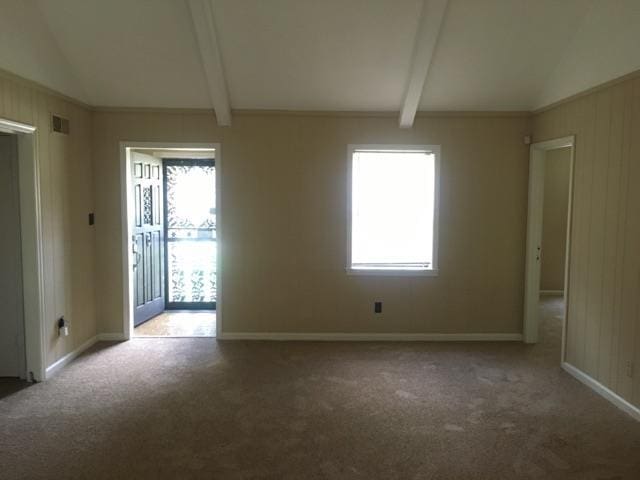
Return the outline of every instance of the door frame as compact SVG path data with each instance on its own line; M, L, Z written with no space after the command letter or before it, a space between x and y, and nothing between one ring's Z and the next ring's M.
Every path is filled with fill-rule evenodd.
M196 151L201 150L215 150L216 180L216 227L217 231L216 276L217 293L216 300L216 338L221 338L222 330L222 247L222 204L221 199L222 165L221 143L166 142L144 142L124 141L120 143L121 183L121 232L123 296L122 306L123 310L122 340L128 340L133 337L133 277L131 273L133 265L133 257L130 246L130 240L132 232L133 206L133 198L130 153L132 149L164 150L171 149Z
M163 266L164 276L163 286L164 290L164 300L165 310L209 310L213 309L217 311L217 284L216 287L216 301L212 302L170 302L168 294L169 290L169 276L168 245L169 241L168 232L167 166L177 166L181 165L200 166L211 166L216 167L216 162L215 158L211 159L189 158L180 158L168 157L162 159L162 168L163 176L162 180L163 196L163 249L165 261ZM217 198L216 200L216 244L217 240ZM217 187L217 170L215 170L216 178L216 189Z
M524 306L523 338L525 343L536 343L538 339L539 313L540 280L544 192L545 159L548 151L567 147L571 147L570 163L566 242L564 277L564 313L562 327L561 357L564 362L565 354L566 328L569 317L569 273L574 181L575 136L571 135L566 137L530 144L528 200L525 277Z
M41 192L39 159L37 146L35 126L0 118L0 132L17 135L18 149L18 157L21 249L22 261L23 313L25 348L25 368L24 377L31 381L42 381L46 379L46 357L44 337L45 300L44 275L44 254L42 232Z

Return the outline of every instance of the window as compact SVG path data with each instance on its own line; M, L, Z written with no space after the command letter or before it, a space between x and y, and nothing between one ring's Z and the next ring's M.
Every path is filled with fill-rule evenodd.
M349 257L348 272L353 273L434 275L437 271L437 223L439 156L439 146L379 146L350 146L349 150L351 178L350 183L349 226Z

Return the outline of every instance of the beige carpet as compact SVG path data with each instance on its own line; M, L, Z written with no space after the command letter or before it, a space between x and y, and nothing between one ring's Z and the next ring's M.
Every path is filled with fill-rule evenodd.
M399 479L640 479L640 425L565 373L558 367L559 335L558 305L546 305L541 344L532 348L521 344L419 343L276 343L238 342L216 343L214 339L136 339L124 344L100 344L48 382L23 389L6 383L0 404L0 478L5 479Z

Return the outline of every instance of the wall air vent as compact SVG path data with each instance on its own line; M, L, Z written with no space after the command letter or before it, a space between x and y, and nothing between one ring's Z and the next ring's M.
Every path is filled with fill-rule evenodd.
M52 115L52 131L64 134L69 134L69 120L56 115Z

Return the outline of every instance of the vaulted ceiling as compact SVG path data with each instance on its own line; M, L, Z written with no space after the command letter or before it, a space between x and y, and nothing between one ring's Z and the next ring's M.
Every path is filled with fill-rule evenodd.
M631 0L295 0L0 0L0 67L95 106L210 108L225 94L232 109L398 111L406 107L408 85L419 88L415 107L421 110L533 110L640 68L640 1ZM432 36L434 43L430 49L421 45Z

